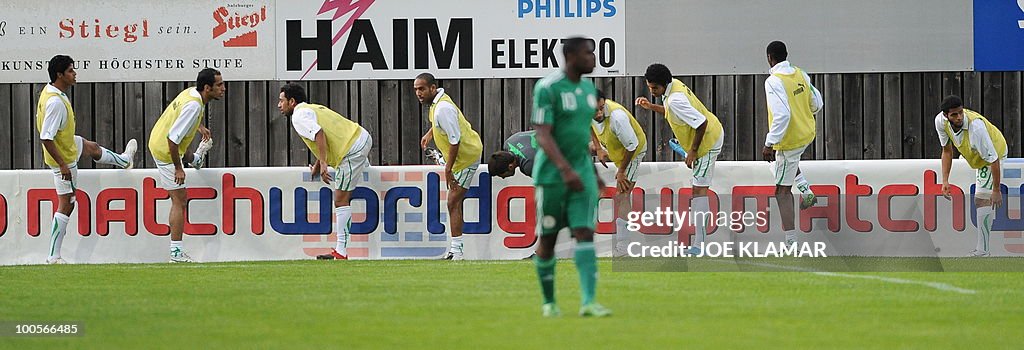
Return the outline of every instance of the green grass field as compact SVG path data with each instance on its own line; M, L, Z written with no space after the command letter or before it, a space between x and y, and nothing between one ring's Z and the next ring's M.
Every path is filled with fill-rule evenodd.
M602 259L598 300L616 313L607 319L585 319L575 316L579 300L576 273L571 260L559 260L556 286L563 317L556 319L540 318L540 296L532 262L362 261L337 262L317 261L181 264L27 266L0 267L0 321L80 321L84 334L73 337L0 337L0 349L221 348L472 348L543 349L728 347L733 348L1020 348L1024 317L1024 274L1017 272L921 273L694 272L690 273L613 272L611 260Z

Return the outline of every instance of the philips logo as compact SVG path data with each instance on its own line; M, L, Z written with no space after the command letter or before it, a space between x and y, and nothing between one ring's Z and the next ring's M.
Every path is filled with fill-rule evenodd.
M531 15L535 18L576 18L601 16L606 17L613 17L617 14L617 10L614 4L615 0L518 0L518 17L523 18Z

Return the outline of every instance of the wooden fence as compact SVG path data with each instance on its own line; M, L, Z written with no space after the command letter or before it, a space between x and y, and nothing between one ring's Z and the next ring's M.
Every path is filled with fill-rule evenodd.
M1021 157L1021 72L930 72L926 73L814 74L812 80L825 96L826 110L818 115L818 137L804 159L870 159L937 158L940 151L932 122L945 95L960 94L968 107L981 112L1005 133L1011 157ZM281 82L271 81L228 82L225 99L209 103L207 123L216 141L207 166L219 167L307 165L312 157L276 107ZM327 105L364 126L373 135L374 145L370 161L374 164L425 164L418 142L426 129L426 108L418 103L410 80L382 80L378 81L323 81L305 82L310 101ZM137 138L144 153L151 128L169 100L187 86L188 82L148 82L144 83L80 83L69 94L78 117L78 134L119 151L128 139ZM690 76L680 77L722 121L726 134L721 160L757 160L768 127L763 83L767 75L734 75L726 76ZM440 82L482 136L485 156L500 148L502 141L511 134L528 128L535 79L467 79ZM42 84L0 84L0 169L44 168L35 125L35 107ZM650 149L646 161L678 160L665 145L672 132L661 117L633 106L634 98L648 93L642 77L598 78L595 83L614 99L631 108L642 126L648 131ZM146 153L138 166L153 167L153 159ZM93 168L92 161L79 164L84 168Z

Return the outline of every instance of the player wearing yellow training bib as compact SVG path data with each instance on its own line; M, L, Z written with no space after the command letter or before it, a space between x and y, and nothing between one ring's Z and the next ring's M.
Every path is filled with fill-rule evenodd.
M107 164L126 169L132 168L137 147L136 139L129 140L123 153L117 154L76 134L76 116L66 92L77 82L77 73L74 68L74 59L65 55L56 55L48 62L48 72L50 81L40 93L36 114L36 126L42 146L44 163L52 169L58 202L51 226L50 249L46 262L52 264L62 264L67 262L61 257L61 248L71 214L75 208L74 198L77 185L78 161L83 154L100 164Z
M949 96L942 101L941 112L935 117L934 124L942 149L942 192L948 199L950 195L949 175L952 167L953 149L956 148L971 167L976 170L975 202L976 206L977 238L976 248L969 253L969 257L982 257L990 255L989 241L996 208L1002 205L1001 179L1002 175L1002 164L1007 157L1007 143L1001 131L983 116L974 111L964 108L961 98L957 96Z
M191 257L183 249L182 242L187 201L186 196L185 174L183 164L188 164L197 169L201 169L207 153L212 147L211 133L203 124L203 118L206 106L211 100L218 100L224 95L225 87L220 71L208 67L197 74L196 86L181 91L177 96L165 109L151 131L148 145L158 170L158 185L169 192L172 202L169 212L169 221L171 239L170 246L170 262L192 262ZM203 137L193 154L187 152L197 133Z
M662 114L682 147L686 147L687 155L685 163L692 171L692 197L690 210L694 215L695 234L687 253L691 255L701 254L700 246L705 241L708 227L716 214L711 212L707 192L712 183L717 158L721 151L724 138L724 130L717 116L705 107L688 86L673 77L670 71L665 65L656 63L649 66L645 74L647 85L653 96L662 96L663 105L652 104L646 97L638 97L635 103L642 108Z
M801 193L801 209L805 209L813 205L817 200L810 190L809 185L799 168L800 159L805 149L814 139L816 134L815 115L823 108L824 104L820 93L811 83L809 76L800 69L791 65L788 60L788 54L785 44L779 41L774 41L767 46L767 57L771 74L765 81L765 86L769 124L769 129L762 153L765 161L773 162L772 169L775 176L776 196L787 244L797 243L795 227L795 211L791 190L794 184Z
M607 98L602 91L597 90L597 107L591 127L593 143L604 149L599 155L605 155L617 166L616 179L616 194L613 199L616 216L616 234L619 239L616 247L618 255L623 255L627 241L624 236L627 232L627 218L632 206L630 199L630 194L636 185L639 167L647 152L647 136L634 117L624 106ZM603 164L605 159L600 159Z
M464 254L462 233L464 224L463 201L479 166L482 153L482 144L480 136L472 127L461 111L443 89L438 87L435 77L429 73L422 73L414 80L414 90L421 104L429 104L428 117L431 127L421 139L421 148L425 149L431 140L435 142L445 161L445 177L448 187L447 203L449 216L450 232L452 238L449 251L445 258L451 260L461 260Z
M334 187L334 228L337 235L336 247L329 253L316 257L322 260L348 260L347 243L350 232L352 213L350 203L352 193L362 179L364 170L370 165L368 157L372 146L372 138L366 130L356 123L325 106L307 103L307 94L301 85L291 83L283 86L280 93L278 106L282 114L290 118L295 131L317 159L316 163L310 166L311 175L320 177L322 181ZM330 174L331 169L335 170L333 178Z

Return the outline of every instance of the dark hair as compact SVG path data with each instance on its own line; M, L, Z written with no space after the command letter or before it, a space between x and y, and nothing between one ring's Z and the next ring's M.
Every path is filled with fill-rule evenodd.
M782 62L788 60L788 54L787 49L785 43L778 41L772 41L767 47L767 53L774 61L778 62Z
M200 92L204 91L206 85L213 87L216 81L215 77L222 74L217 70L212 68L205 68L198 73L196 81L196 89Z
M48 68L47 68L50 80L50 83L54 83L56 81L58 73L62 73L66 72L69 67L73 65L74 61L72 58L66 55L57 55L52 57L48 64Z
M281 87L280 91L284 93L286 99L294 99L297 104L300 103L307 102L307 97L306 93L304 89L301 85L294 83L288 83Z
M605 99L607 98L605 94L602 90L598 89L597 92L597 99L602 100L600 99Z
M438 85L436 79L434 75L430 73L422 73L418 75L417 75L416 79L418 80L422 80L429 86L433 85L436 86Z
M667 86L671 83L672 79L672 75L669 69L665 65L658 63L654 63L648 67L644 76L646 81L663 86Z
M588 39L576 36L578 37L572 37L565 39L562 50L563 55L575 54L579 52L584 49L590 49L592 41Z
M516 159L512 153L505 151L499 151L492 154L488 162L488 171L492 174L504 174L508 169L509 165L513 163Z
M951 109L959 107L963 107L963 103L962 99L958 96L954 95L950 95L943 100L940 107L943 113L948 113Z

